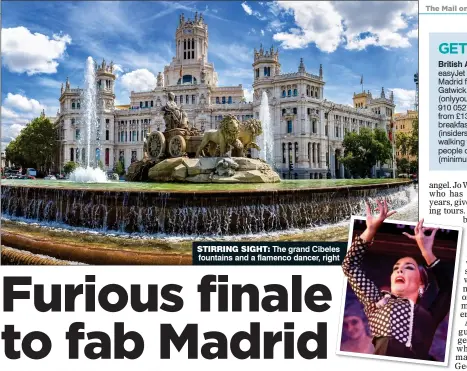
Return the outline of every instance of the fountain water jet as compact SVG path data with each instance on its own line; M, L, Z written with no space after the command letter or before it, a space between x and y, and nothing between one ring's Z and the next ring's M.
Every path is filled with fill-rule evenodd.
M88 57L85 75L85 88L83 92L83 105L84 115L82 115L84 123L84 135L79 138L79 144L82 149L86 148L84 157L80 165L70 176L70 180L75 182L98 183L107 182L107 177L104 171L98 167L98 160L96 154L98 150L100 155L100 124L97 118L97 88L95 74L95 64L92 57ZM95 150L91 149L95 146Z
M274 142L273 129L271 126L271 122L269 108L268 97L265 91L262 93L262 97L260 109L259 118L262 124L263 133L262 138L262 145L261 147L264 152L264 160L273 168L275 168L274 153Z

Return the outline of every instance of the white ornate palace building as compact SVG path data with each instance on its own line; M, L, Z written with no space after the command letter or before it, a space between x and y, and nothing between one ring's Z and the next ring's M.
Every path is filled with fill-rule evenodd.
M342 142L346 131L357 131L363 127L387 129L395 107L392 93L386 96L383 88L379 97L375 98L368 91L353 95L353 107L325 100L325 83L321 64L317 75L307 72L304 63L300 60L297 72L282 74L278 50L255 49L252 67L254 96L252 102L245 102L242 85L232 86L218 86L218 76L213 64L208 62L208 27L204 22L202 15L195 14L194 20L186 19L182 13L175 35L176 53L171 62L157 77L157 84L152 91L131 92L129 105L114 106L114 86L116 78L112 64L108 65L104 61L97 67L96 78L99 90L98 105L98 119L101 125L100 148L96 154L107 170L113 170L118 160L122 161L126 169L134 161L143 158L143 140L148 131L165 130L161 109L166 102L169 90L175 94L177 103L187 112L190 124L202 130L215 129L225 115L232 114L241 120L259 116L262 92L267 93L274 136L274 145L276 168L281 177L304 178L323 178L330 172L333 178L341 178L347 175L338 157L343 151ZM81 148L78 140L83 130L80 125L82 90L71 88L68 79L61 91L60 108L57 118L59 126L61 149L57 160L61 167L68 161L80 162L85 150Z

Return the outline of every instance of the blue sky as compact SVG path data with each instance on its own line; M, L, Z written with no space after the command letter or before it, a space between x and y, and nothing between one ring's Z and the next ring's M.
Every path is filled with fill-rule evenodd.
M117 64L118 74L116 85L117 104L129 103L129 91L150 90L155 84L157 75L174 55L175 31L180 13L192 18L195 11L202 12L209 31L209 61L213 63L219 75L220 85L243 85L248 100L251 95L253 49L261 44L268 49L272 45L278 47L282 73L297 71L300 58L303 57L307 71L317 74L322 62L325 81L325 98L343 104L350 104L353 92L361 92L360 77L363 73L365 91L369 89L373 94L379 94L382 86L395 92L397 111L403 111L413 107L414 93L413 75L418 67L418 14L417 2L410 1L380 2L357 1L353 2L298 1L246 2L233 1L217 2L112 1L67 2L61 1L9 2L3 1L2 9L2 147L18 134L22 127L44 109L48 115L56 115L59 104L60 87L68 75L73 87L83 85L85 61L89 55L99 62L104 58Z

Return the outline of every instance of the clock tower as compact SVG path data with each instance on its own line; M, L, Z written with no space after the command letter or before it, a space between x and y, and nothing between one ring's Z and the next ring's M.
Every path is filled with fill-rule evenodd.
M185 18L184 14L181 14L179 20L179 24L176 31L176 56L177 62L180 62L184 65L196 64L200 61L207 59L208 41L208 37L207 26L204 22L202 14L198 15L197 11L193 20Z
M197 85L204 84L210 86L217 86L218 77L213 65L207 61L208 47L208 27L204 22L203 15L196 12L193 19L186 18L183 13L180 15L175 37L176 54L170 65L165 67L164 72L165 86L186 85Z

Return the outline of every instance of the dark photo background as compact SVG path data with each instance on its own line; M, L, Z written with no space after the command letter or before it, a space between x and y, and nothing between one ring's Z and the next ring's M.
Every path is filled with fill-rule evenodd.
M368 250L363 262L363 268L369 278L381 289L390 291L390 278L393 266L398 259L408 255L415 258L420 262L424 262L415 242L401 233L406 232L413 235L414 226L410 225L391 223L385 222L378 231L373 244ZM440 264L444 265L446 270L454 274L457 244L459 232L455 230L441 229L436 234L434 249L435 255L441 259ZM443 363L445 357L449 318L449 313L438 327L430 352L432 359ZM350 308L354 311L359 308L365 323L368 329L367 320L361 305L349 284L347 284L345 306L346 310ZM437 288L430 274L430 284L422 300L422 304L430 304L436 296ZM362 233L366 227L366 221L357 219L353 222L352 238ZM343 330L341 345L347 340Z

